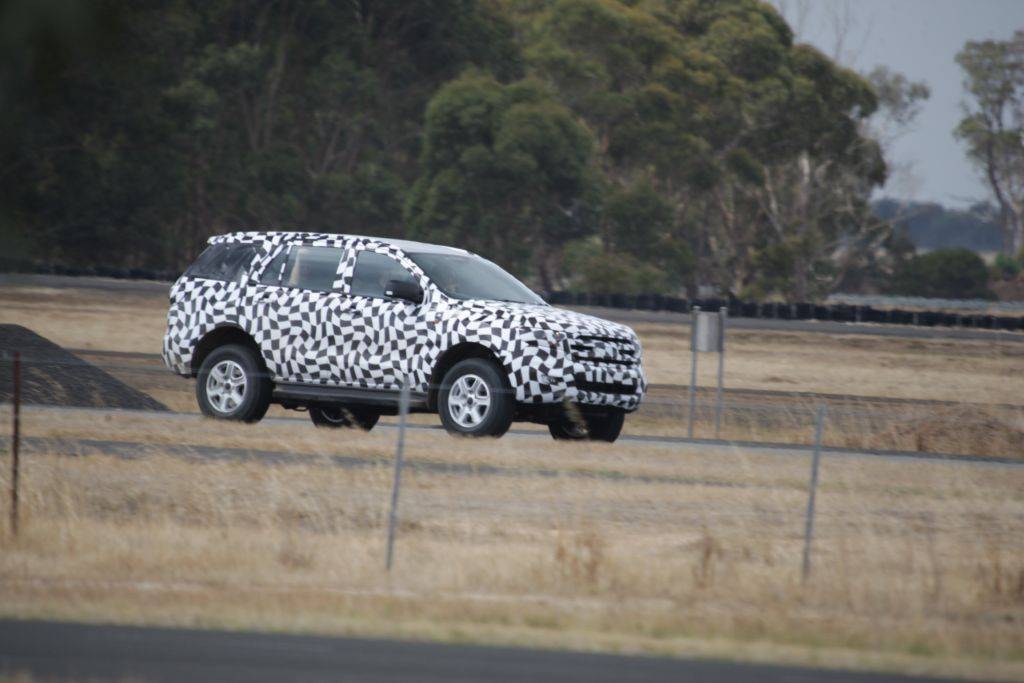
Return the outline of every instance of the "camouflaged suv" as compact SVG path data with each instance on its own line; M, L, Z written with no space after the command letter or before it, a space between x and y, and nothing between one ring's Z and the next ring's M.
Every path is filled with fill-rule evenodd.
M515 419L547 424L554 438L614 441L621 431L624 415L638 408L646 387L638 338L627 326L552 307L496 264L461 249L400 240L301 232L242 232L213 237L208 247L172 287L163 355L167 367L182 375L197 378L196 395L203 414L249 422L261 419L271 403L308 411L315 425L371 429L381 415L396 413L401 385L408 381L412 411L437 412L449 432L476 436L504 434Z

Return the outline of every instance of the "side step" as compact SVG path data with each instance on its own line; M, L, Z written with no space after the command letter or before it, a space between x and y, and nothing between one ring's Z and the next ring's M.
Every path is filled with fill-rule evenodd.
M343 387L337 387L297 383L282 383L276 385L273 395L274 399L294 400L308 402L337 403L391 407L397 407L399 403L399 391ZM427 394L423 392L410 392L410 408L427 408Z

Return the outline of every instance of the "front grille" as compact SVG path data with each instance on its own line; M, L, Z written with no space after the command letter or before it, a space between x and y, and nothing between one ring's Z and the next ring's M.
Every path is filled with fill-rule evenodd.
M575 361L587 363L600 363L624 366L635 366L638 361L636 344L632 340L612 337L596 336L578 336L571 340L570 345Z
M600 382L587 380L585 376L577 373L574 377L576 388L581 391L611 394L634 394L638 391L636 386L623 383L611 382Z

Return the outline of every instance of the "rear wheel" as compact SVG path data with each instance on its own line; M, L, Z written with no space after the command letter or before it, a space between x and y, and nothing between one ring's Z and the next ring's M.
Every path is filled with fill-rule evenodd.
M380 418L380 413L368 408L356 406L321 406L315 405L309 407L309 414L312 421L317 427L334 428L358 428L368 432L374 427Z
M466 436L501 436L509 429L515 413L515 401L502 373L493 362L484 359L472 358L457 363L445 376L438 399L438 408L443 426L451 433Z
M214 350L204 359L197 376L196 391L199 408L203 414L211 417L248 422L257 422L265 415L270 404L272 384L253 350L243 345L225 345Z
M558 440L584 440L614 442L620 436L624 423L625 412L615 409L611 409L605 412L570 415L567 411L548 424L549 431L552 437Z

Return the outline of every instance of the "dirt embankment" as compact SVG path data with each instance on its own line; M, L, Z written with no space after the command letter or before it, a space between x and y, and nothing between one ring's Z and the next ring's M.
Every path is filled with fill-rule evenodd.
M0 402L11 402L13 394L13 352L21 352L21 401L32 404L83 407L114 408L165 411L167 407L146 394L126 384L109 374L23 326L6 324L0 326Z

